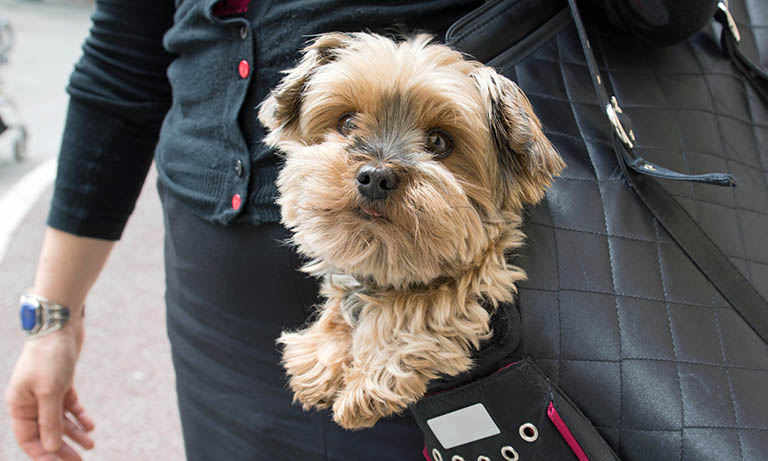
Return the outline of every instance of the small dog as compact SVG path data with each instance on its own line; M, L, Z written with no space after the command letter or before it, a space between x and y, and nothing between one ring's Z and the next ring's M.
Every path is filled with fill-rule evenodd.
M488 320L499 303L512 301L518 281L525 279L524 271L507 263L504 254L521 246L525 237L519 229L524 204L536 204L564 163L544 134L527 98L515 84L492 69L472 60L422 34L400 43L383 36L364 33L318 35L305 49L298 65L289 71L260 107L259 118L269 131L264 141L284 153L285 161L277 182L283 224L292 231L292 242L309 261L302 270L324 279L321 292L325 300L312 324L299 331L283 333L277 342L283 345L283 361L295 399L306 409L332 407L335 422L349 430L370 427L380 418L400 412L423 396L428 382L443 375L453 376L472 368L471 352L492 335Z

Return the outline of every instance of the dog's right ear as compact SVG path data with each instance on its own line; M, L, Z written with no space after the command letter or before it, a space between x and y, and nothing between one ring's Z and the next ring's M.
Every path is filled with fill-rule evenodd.
M307 46L302 50L302 56L298 65L291 69L283 71L284 77L265 100L261 103L258 116L260 122L270 131L265 138L265 143L273 147L281 140L298 138L295 130L300 111L303 94L308 80L316 69L334 60L336 56L336 51L347 46L351 39L350 35L339 33L326 33L317 37Z

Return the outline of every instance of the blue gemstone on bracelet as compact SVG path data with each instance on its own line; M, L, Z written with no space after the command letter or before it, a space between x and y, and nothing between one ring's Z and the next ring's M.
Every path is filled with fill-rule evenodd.
M35 326L37 322L37 317L36 306L26 302L21 304L20 313L22 328L27 331L31 331Z

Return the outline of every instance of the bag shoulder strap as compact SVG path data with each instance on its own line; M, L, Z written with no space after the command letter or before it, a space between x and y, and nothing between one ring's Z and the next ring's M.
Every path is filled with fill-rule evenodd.
M656 176L669 179L696 180L722 185L734 185L733 178L728 175L713 173L692 177L673 172L672 178L666 169L662 169L664 174L654 174L660 167L644 160L632 152L634 137L631 133L629 118L623 114L615 97L609 98L598 69L576 1L568 0L598 99L613 127L612 139L615 153L624 176L641 201L706 277L760 337L768 344L768 302L741 273L679 203L658 183L649 176Z

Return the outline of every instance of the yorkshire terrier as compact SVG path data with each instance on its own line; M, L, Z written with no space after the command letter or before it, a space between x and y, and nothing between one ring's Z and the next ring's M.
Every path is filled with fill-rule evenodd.
M292 242L309 261L302 270L323 279L321 293L325 301L308 327L281 335L283 361L295 399L306 409L332 407L335 422L348 429L368 428L381 418L403 410L423 396L430 379L461 374L472 367L471 353L492 335L489 319L499 304L513 300L517 282L526 279L523 270L508 263L505 255L523 245L524 236L519 228L524 205L539 203L552 180L566 166L543 132L526 96L516 84L489 68L422 34L399 43L381 35L362 33L331 33L318 36L305 48L298 66L289 70L260 107L259 119L268 130L265 142L281 151L285 160L277 182L283 223L292 233Z

